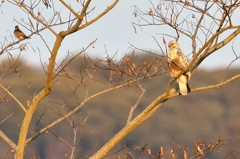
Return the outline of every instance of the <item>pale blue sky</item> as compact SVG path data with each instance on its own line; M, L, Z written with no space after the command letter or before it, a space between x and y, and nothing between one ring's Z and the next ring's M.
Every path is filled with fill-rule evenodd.
M170 28L161 26L137 28L137 33L135 33L131 22L139 22L133 15L135 5L144 11L148 11L151 6L149 0L121 0L113 10L104 17L89 27L65 38L60 50L57 60L58 62L65 57L67 52L74 53L80 49L87 46L89 43L98 38L97 42L94 44L94 48L90 47L87 52L92 56L100 57L105 57L105 46L109 55L118 52L119 58L130 52L129 42L142 49L153 50L160 53L161 52L156 43L151 36L154 36L164 48L162 41L162 37L161 33L172 33ZM1 22L1 28L0 32L1 38L0 42L2 43L4 38L7 37L9 41L13 41L10 37L10 33L12 34L15 25L17 24L13 19L28 21L27 14L25 13L19 8L10 4L6 1L3 5L2 3L0 18ZM29 42L27 51L23 51L21 57L29 64L40 66L39 54L38 49L41 51L40 54L42 61L48 63L49 53L43 43L37 35L33 35L30 40L26 40L23 42ZM215 68L226 68L229 63L235 58L230 44L217 52L216 54L212 55L201 64L200 68L210 69ZM89 19L96 15L107 7L114 0L105 0L98 3L93 1L91 7L96 6L96 10L94 10L92 15L90 15ZM191 53L191 43L182 36L179 41L182 50L187 54ZM44 31L42 35L49 45L51 49L55 40L49 31ZM63 5L58 1L56 1L55 6L56 10L60 10L64 17L68 17L69 13L65 10ZM49 9L47 10L43 4L39 4L39 9L43 15L50 17L53 12ZM240 56L240 45L239 47L240 39L238 36L234 43L236 53ZM240 14L234 14L233 20L237 22L240 17ZM21 26L19 26L21 30L25 32L27 36L30 32ZM20 51L14 51L10 53L16 58ZM80 8L75 0L72 4L76 9ZM234 63L235 68L240 66L240 60ZM0 57L2 61L7 56L4 55ZM165 37L167 41L172 40L171 38ZM207 19L205 23L211 23ZM65 28L55 28L60 30ZM239 10L234 11L239 13ZM198 2L199 4L205 2Z

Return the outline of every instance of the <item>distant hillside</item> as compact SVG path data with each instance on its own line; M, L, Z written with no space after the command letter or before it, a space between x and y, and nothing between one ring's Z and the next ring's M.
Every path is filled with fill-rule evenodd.
M164 105L159 108L155 114L132 132L117 146L111 151L112 153L118 151L128 143L128 148L133 152L133 156L137 156L132 146L137 145L141 147L147 144L154 154L158 152L160 146L166 147L166 153L170 153L170 148L174 147L172 143L178 143L189 153L189 157L194 154L194 143L198 138L205 142L209 142L212 140L218 140L219 136L223 136L226 141L230 141L230 144L219 151L205 157L211 159L223 158L238 145L239 137L236 137L240 129L240 78L220 88L192 93L185 97L181 96L168 100ZM130 108L136 101L140 93L135 87L125 87L125 88L107 93L95 98L88 102L73 116L75 124L78 128L78 135L79 143L77 146L77 158L86 158L98 149L125 125ZM28 137L36 133L44 126L48 125L52 121L62 115L68 110L74 109L85 97L110 87L108 81L109 70L105 70L97 68L91 72L92 78L84 78L80 75L87 75L86 67L91 66L91 61L84 63L84 58L80 57L72 62L65 70L73 79L67 78L66 74L62 73L54 79L54 83L51 94L41 103L33 119ZM46 74L42 71L33 69L28 66L20 65L14 69L7 70L10 65L2 65L1 68L2 79L1 84L6 87L10 87L9 89L25 106L43 86ZM70 148L60 140L54 136L57 135L72 144L73 140L73 133L72 128L67 120L65 121L40 136L27 146L26 158L30 158L33 154L42 159L49 159L64 158L63 156L70 153ZM3 132L16 142L22 119L23 112L15 101L1 89L0 118L0 127ZM137 109L134 114L135 116L150 104L152 100L163 93L170 78L167 72L161 75L140 81L143 88L147 90ZM193 73L190 83L191 88L195 88L209 85L216 84L232 76L240 73L240 69L222 70L208 72L208 71L198 70ZM6 154L10 155L10 147L2 140L0 143L0 158L5 158ZM143 55L135 58L136 63L146 59L147 58ZM83 128L81 125L86 117L89 117ZM118 155L124 155L124 151L120 151ZM97 80L105 80L103 83ZM73 89L77 86L77 90ZM239 158L239 155L234 157Z

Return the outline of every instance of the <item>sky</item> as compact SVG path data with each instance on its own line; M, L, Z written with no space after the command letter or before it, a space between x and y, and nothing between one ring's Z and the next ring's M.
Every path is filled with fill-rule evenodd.
M142 49L150 50L160 54L161 52L154 38L158 41L160 45L164 48L162 40L163 36L167 41L173 40L173 38L163 35L163 33L175 35L173 31L168 26L160 26L136 27L136 34L133 27L133 23L143 24L143 21L139 21L134 15L135 6L144 11L149 11L152 7L150 1L146 0L122 0L105 16L90 26L80 31L65 38L61 46L57 60L58 63L62 61L67 53L73 54L84 48L97 38L97 41L86 51L89 56L93 57L102 58L106 56L106 52L110 55L115 55L120 58L132 51L130 44ZM0 15L1 25L0 36L1 34L0 46L4 43L4 39L7 39L9 43L16 40L12 38L15 25L19 25L20 29L28 36L31 32L19 24L15 20L22 22L28 22L28 15L21 10L21 8L15 6L7 1L5 1L0 8ZM23 43L27 43L27 50L21 52L21 59L28 64L39 67L41 67L41 61L48 64L48 58L50 57L50 53L39 36L33 35L30 40L26 40L17 45L19 46ZM233 43L231 43L207 58L201 65L200 68L210 70L227 67L231 61L235 59L235 56L232 50L233 47L235 52L240 57L240 45L239 47L240 39L238 36ZM89 8L95 7L95 10L86 18L90 19L97 15L113 2L113 0L106 0L99 2L93 0ZM182 51L186 54L191 54L191 43L181 34L179 41ZM41 34L51 50L56 38L48 31L41 32ZM51 17L53 13L52 9L47 9L41 2L35 12L39 11L46 19ZM53 7L61 13L63 19L68 18L69 13L59 1L56 0ZM75 1L67 1L67 3L71 2L71 6L76 10L80 8L80 4ZM237 22L240 16L239 10L236 10L233 16L233 22ZM19 54L19 50L9 52L15 60ZM240 64L240 59L231 66L234 68L239 68ZM66 29L66 25L65 27L54 27L58 32L62 30ZM210 26L212 20L206 19L205 24ZM0 57L2 61L10 55L6 54ZM180 18L184 18L189 14L189 10ZM203 5L204 1L198 1L199 6ZM154 1L157 5L163 1L161 1ZM226 34L221 37L223 38L228 35ZM212 11L213 15L216 11Z

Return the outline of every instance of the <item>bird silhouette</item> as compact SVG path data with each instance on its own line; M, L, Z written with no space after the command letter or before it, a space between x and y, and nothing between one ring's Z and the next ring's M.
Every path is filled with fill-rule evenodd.
M14 32L14 36L19 40L22 40L30 38L31 37L26 36L19 28L18 26L15 26Z
M49 1L50 0L42 0L47 9L48 9L49 6L51 8Z

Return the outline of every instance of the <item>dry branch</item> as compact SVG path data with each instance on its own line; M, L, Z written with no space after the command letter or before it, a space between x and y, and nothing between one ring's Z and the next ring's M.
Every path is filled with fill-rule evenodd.
M12 140L10 140L0 129L0 137L10 146L11 146L12 149L15 150L17 146Z
M26 109L20 101L13 95L10 91L0 84L0 87L8 94L14 99L23 110L25 113L26 111Z

